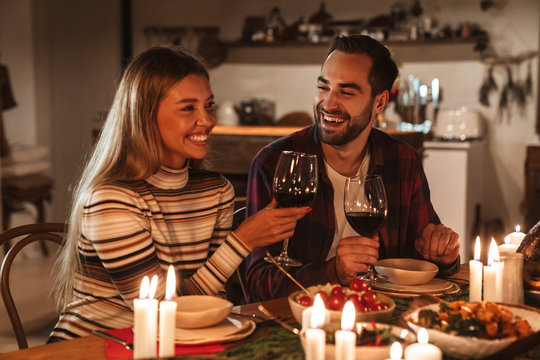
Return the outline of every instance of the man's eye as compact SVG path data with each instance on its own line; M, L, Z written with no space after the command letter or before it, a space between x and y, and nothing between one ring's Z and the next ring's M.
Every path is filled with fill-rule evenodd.
M342 91L342 94L349 96L353 96L354 94L350 92L344 91Z
M324 91L328 90L329 89L325 86L319 85L318 84L317 89Z

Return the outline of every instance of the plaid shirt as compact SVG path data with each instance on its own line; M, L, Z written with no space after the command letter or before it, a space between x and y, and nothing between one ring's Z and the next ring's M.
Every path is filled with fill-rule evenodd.
M300 267L288 268L288 272L305 286L329 282L339 283L335 266L335 257L325 260L332 244L335 230L335 220L333 200L334 190L326 172L323 153L316 126L311 126L273 142L261 150L252 161L248 180L247 197L247 216L252 215L265 206L271 201L273 176L281 151L291 150L318 155L319 184L315 198L311 205L314 210L298 221L293 237L289 240L289 256L300 260L304 265ZM372 129L367 143L371 156L368 172L381 175L386 189L388 204L388 214L385 224L379 233L380 244L379 251L379 258L409 257L422 259L421 254L414 249L414 240L420 237L425 226L430 223L439 224L440 221L430 201L430 192L421 162L414 148L400 140L394 138L376 129ZM275 255L279 254L283 242L279 242L264 248L255 248L246 260L247 270L246 281L251 302L286 296L299 288L274 266L264 260L266 250ZM439 274L450 274L459 271L459 258L451 265L436 264L441 268Z

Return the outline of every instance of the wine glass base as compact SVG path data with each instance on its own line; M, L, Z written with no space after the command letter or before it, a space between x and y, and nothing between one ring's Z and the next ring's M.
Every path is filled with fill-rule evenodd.
M303 265L304 264L300 261L287 257L281 256L283 255L279 255L273 258L279 265L280 265L284 267L298 267ZM270 257L265 257L264 260L268 262L273 263L272 259L268 258Z

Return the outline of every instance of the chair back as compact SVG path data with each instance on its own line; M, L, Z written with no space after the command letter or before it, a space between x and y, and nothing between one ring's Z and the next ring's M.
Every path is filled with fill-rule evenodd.
M5 255L0 271L0 275L1 295L20 349L28 348L27 339L14 301L11 292L9 279L10 275L11 267L15 258L20 251L28 245L37 241L50 241L62 245L64 240L64 236L67 231L67 225L63 223L37 223L35 224L23 225L8 230L0 234L0 247L7 242L12 242L11 246ZM11 240L18 238L20 239L15 243Z

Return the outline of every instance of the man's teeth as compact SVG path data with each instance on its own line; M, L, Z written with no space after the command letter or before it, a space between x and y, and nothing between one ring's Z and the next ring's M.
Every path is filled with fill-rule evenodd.
M193 135L189 136L189 139L193 141L205 141L209 138L208 137L207 135Z
M323 115L324 120L328 122L337 123L341 123L345 121L345 119L338 117L333 117L325 115L324 117Z

